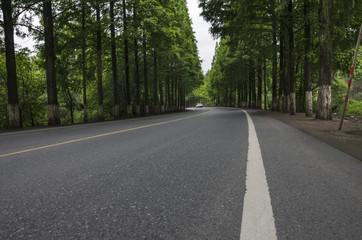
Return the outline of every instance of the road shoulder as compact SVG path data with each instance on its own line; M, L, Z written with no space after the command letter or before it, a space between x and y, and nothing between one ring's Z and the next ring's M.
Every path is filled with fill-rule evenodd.
M339 119L335 118L334 120L330 121L317 120L313 117L305 117L305 113L298 113L295 115L289 115L288 113L284 113L261 110L255 113L263 116L272 117L287 124L300 130L330 145L362 161L362 125L361 121L356 120L352 120L345 119L342 130L337 130L339 125Z

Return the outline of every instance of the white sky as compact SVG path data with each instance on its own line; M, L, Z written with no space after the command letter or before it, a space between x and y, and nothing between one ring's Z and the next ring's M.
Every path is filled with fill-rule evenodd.
M199 51L199 55L202 61L202 67L204 74L211 68L211 64L214 53L216 41L218 41L213 39L213 38L209 32L210 25L200 16L201 10L198 6L198 0L187 0L188 10L193 23L193 29L195 33L195 36L197 40L197 46Z
M202 61L202 69L204 74L211 68L211 64L214 53L215 45L217 40L214 40L209 31L210 25L200 16L201 10L198 6L198 0L187 0L188 10L193 23L193 31L195 32L195 36L197 40L197 45L200 57ZM23 47L27 47L31 50L35 50L33 46L35 43L31 38L22 39L15 36L15 42Z

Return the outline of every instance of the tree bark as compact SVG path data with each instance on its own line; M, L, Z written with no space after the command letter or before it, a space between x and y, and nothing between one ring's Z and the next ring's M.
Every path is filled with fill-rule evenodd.
M124 46L125 66L125 82L126 92L127 112L127 116L130 117L132 116L132 106L131 99L130 84L129 61L128 42L127 33L128 35L127 30L128 25L127 19L126 4L125 0L123 0L123 14L124 34Z
M101 28L100 9L100 5L99 0L97 0L96 7L96 11L97 29L96 33L97 39L97 70L98 90L98 120L103 121L104 119L104 111L103 98L103 94L102 65L102 33Z
M279 99L278 108L279 112L283 112L283 96L285 77L285 73L284 48L284 34L283 25L284 25L281 21L280 26L280 44L279 69L279 92L278 90Z
M6 61L7 73L8 104L9 124L9 128L21 128L21 119L20 115L18 95L17 80L16 65L14 43L14 33L12 13L12 0L1 0L2 6L4 24L5 42Z
M166 79L166 93L167 107L166 111L170 111L171 105L171 101L170 86L170 75L168 72Z
M59 107L57 95L56 79L55 60L56 58L54 50L53 22L52 5L51 1L43 1L43 11L44 29L45 51L45 56L46 74L47 84L48 106L48 125L61 125Z
M118 88L118 84L117 63L116 50L115 33L115 29L114 22L115 24L114 9L114 5L115 1L111 0L110 3L110 18L111 22L110 26L111 34L111 51L112 67L113 87L113 95L114 115L114 119L119 119L120 115L119 101Z
M135 70L135 75L136 93L136 114L139 115L140 115L140 88L139 69L139 64L138 47L138 43L137 34L134 39L134 52ZM137 23L138 25L137 19L137 15L136 4L134 4L133 7L133 11L134 27L134 31L137 32Z
M262 108L262 74L261 59L258 59L257 67L257 71L258 77L257 76L258 82L258 86L257 103L257 108L260 109Z
M290 115L295 115L296 109L296 101L295 86L295 82L294 61L294 43L293 22L294 24L293 17L293 5L292 0L289 0L288 5L288 31L289 49L288 54L289 52L288 59L288 77L287 81L291 82L290 83L290 92L289 94L290 98L290 102L289 111Z
M154 50L153 63L154 86L154 112L157 113L159 112L158 99L158 95L157 86L158 82L157 75L157 57L156 50Z
M149 113L149 102L148 97L149 99L148 91L149 93L148 86L148 77L147 60L147 49L146 38L146 34L144 30L143 32L143 57L144 63L143 61L144 69L144 80L145 94L144 98L145 110L145 114L148 115Z
M311 29L310 24L310 18L309 14L310 10L310 0L304 0L304 17L305 23L304 27L305 47L305 55L304 70L304 74L305 82L304 80L305 92L305 104L306 116L312 116L313 112L312 92L311 85L311 62L310 58L311 46L311 40L310 33Z
M266 59L264 59L264 76L263 74L264 78L264 110L267 110L267 91L266 76Z
M82 75L83 95L83 111L84 113L83 118L83 122L86 123L88 122L87 105L87 99L86 80L86 38L85 19L85 3L86 2L82 1Z
M253 60L251 60L250 65L251 65L250 74L251 91L251 95L252 97L251 102L251 106L252 108L256 108L256 104L257 98L256 94L255 73L255 64Z
M331 26L330 13L331 15L331 0L320 0L319 9L319 21L320 27L319 34L320 32L319 43L320 54L319 57L319 81L318 83L319 87L318 91L317 108L316 118L324 120L332 120L331 95L331 83L332 61L332 55Z
M272 28L273 47L272 52L273 50L272 63L272 111L277 111L278 107L277 98L278 93L277 92L277 63L278 65L277 58L277 28L276 17L274 13L273 17ZM273 7L275 4L275 0L273 0Z

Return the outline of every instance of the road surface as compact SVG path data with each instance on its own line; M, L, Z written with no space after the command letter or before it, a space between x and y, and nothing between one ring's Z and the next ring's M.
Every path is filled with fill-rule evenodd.
M362 162L274 119L259 115L257 111L228 108L204 108L182 113L135 119L7 133L0 134L0 239L357 239L362 239Z

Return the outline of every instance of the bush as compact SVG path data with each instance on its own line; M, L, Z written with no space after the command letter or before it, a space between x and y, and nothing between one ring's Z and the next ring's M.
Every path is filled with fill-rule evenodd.
M362 116L362 101L357 101L353 99L349 99L346 111L346 115L351 116L359 117Z

